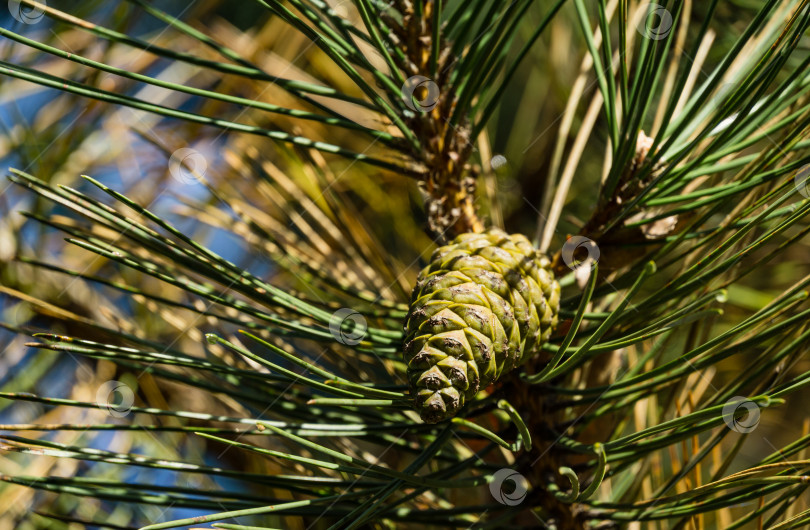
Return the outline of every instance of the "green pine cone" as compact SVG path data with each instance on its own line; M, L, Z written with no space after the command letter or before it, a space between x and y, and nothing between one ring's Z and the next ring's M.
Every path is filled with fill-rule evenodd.
M464 234L434 252L428 266L421 271L414 289L405 328L404 359L408 369L409 384L416 408L425 422L435 423L454 416L469 398L539 351L540 345L547 341L557 323L561 288L551 272L549 259L539 254L524 235L509 234L494 228L482 233Z

